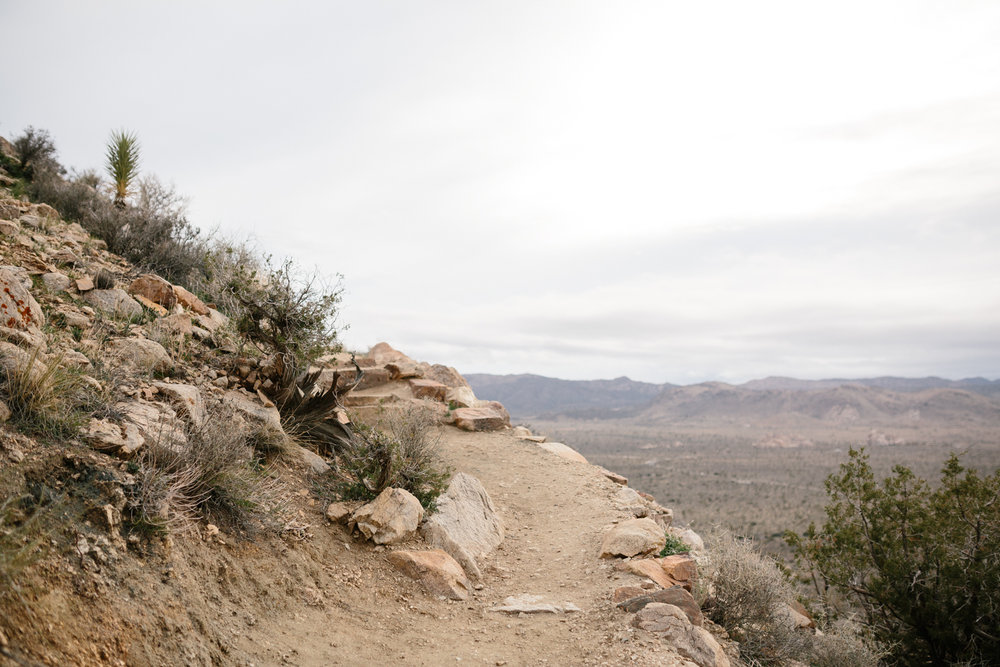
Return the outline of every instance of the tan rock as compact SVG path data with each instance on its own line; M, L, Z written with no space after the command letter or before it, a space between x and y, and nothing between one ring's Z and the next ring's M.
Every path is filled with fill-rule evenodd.
M182 286L174 285L173 290L177 302L183 307L199 315L209 315L209 309L203 301Z
M654 558L645 558L643 559L635 559L623 561L618 567L625 571L650 579L663 588L669 588L680 583L672 578L662 567L658 560Z
M469 431L495 431L505 429L509 422L504 416L489 408L474 407L476 408L460 408L453 411L454 423L458 428Z
M8 270L0 269L0 326L31 331L38 331L45 325L45 318L40 306L18 278Z
M437 381L449 387L468 387L469 385L463 376L454 368L438 364L430 365L423 368L425 378Z
M588 463L587 459L581 454L563 443L553 442L543 442L538 444L539 447L561 458L571 461L582 463Z
M16 236L20 230L19 222L5 219L0 221L0 235L7 236Z
M164 308L168 311L174 307L178 300L173 287L168 281L154 274L143 274L134 280L129 286L127 291L134 296L140 296Z
M436 381L420 378L413 378L409 380L409 385L414 398L428 399L440 402L444 402L448 387Z
M195 324L211 333L215 333L217 329L228 324L229 318L215 309L209 308L207 315L197 315L194 319Z
M461 566L447 553L438 549L426 551L393 551L388 554L388 561L406 575L419 581L430 594L449 598L455 600L463 600L469 597L472 587Z
M322 475L330 471L331 467L321 456L298 444L292 443L289 448L290 454L298 456L299 460L306 464L314 474Z
M380 342L370 348L367 355L372 361L374 365L383 366L389 363L395 363L401 361L413 363L413 360L408 357L385 342Z
M150 310L159 317L164 317L170 312L165 308L140 294L136 294L132 297L139 302L143 306Z
M174 362L164 347L155 341L139 337L113 339L107 344L110 355L119 362L131 365L140 370L151 372L167 373L173 369Z
M704 618L699 606L690 592L679 585L655 591L645 591L641 594L619 602L617 606L630 613L636 612L652 603L665 603L675 605L684 612L690 622L699 627L703 625Z
M689 528L684 529L678 528L671 528L671 532L695 552L702 552L706 549L703 540L696 532Z
M569 613L582 611L578 606L570 602L553 602L540 595L524 594L516 596L510 596L504 599L503 604L490 608L490 611L501 612L520 615L527 614L552 613Z
M81 293L87 292L93 290L95 286L91 277L85 276L80 278L75 281L75 286L77 290Z
M674 580L687 585L688 590L692 590L690 586L697 582L698 575L697 568L697 562L692 556L685 554L676 554L658 559L660 565L667 574Z
M417 498L407 491L399 488L387 488L376 499L359 508L351 515L350 524L352 528L356 528L367 538L378 544L393 544L404 540L414 533L423 517L424 511Z
M478 399L475 396L472 389L468 387L449 387L445 397L445 402L451 407L471 407L475 405Z
M627 477L606 469L600 466L594 466L606 477L617 484L624 486L628 486L628 481Z
M130 458L145 445L145 439L137 426L130 423L121 424L102 419L92 419L81 431L81 436L89 445L98 450L108 452L125 459Z
M478 561L493 552L501 543L504 537L504 526L489 495L478 479L460 471L452 479L446 492L437 498L437 511L422 524L421 532L428 543L444 549L460 563L468 574L475 579L482 578Z
M172 401L182 415L186 416L194 428L200 428L204 425L206 418L206 413L204 401L200 391L196 386L186 384L155 382L154 386L165 396Z
M603 541L600 554L601 558L622 556L629 557L656 552L662 549L665 544L665 535L663 529L653 520L646 518L639 518L624 521L611 528L606 535Z
M53 293L68 292L71 285L71 281L69 277L59 272L51 272L42 274L41 278L45 287L48 292Z
M250 422L261 424L283 432L279 411L274 407L267 407L262 404L259 399L237 391L227 391L222 399Z
M325 512L326 518L333 523L344 523L349 517L353 510L350 506L342 502L333 502L328 505Z
M612 595L612 600L616 605L619 603L649 594L649 591L638 586L622 586L617 588L616 588Z
M394 381L404 379L419 378L423 376L423 371L414 361L407 359L401 359L397 361L386 363L383 367L390 373L390 378Z
M730 661L719 644L709 632L692 624L683 611L674 605L663 603L650 603L640 610L631 621L632 626L658 634L671 643L680 654L700 667L730 667Z

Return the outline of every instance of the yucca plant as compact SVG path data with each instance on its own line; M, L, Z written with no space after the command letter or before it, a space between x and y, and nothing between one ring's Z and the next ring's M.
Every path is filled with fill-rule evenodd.
M116 207L124 208L126 199L131 193L131 186L138 172L139 166L139 143L135 134L124 130L116 130L112 134L107 147L107 173L111 176L114 189L114 202Z

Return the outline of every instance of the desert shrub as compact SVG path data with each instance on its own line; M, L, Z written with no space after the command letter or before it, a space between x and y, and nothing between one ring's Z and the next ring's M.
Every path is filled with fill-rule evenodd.
M877 482L864 450L851 450L848 461L825 482L830 501L825 510L828 517L821 529L811 526L803 536L789 538L800 562L813 572L821 597L829 601L829 588L842 593L862 611L866 622L880 640L893 646L888 661L898 665L1000 664L1000 536L1000 470L987 477L963 468L954 454L943 467L940 487L933 489L904 466L895 466L892 476Z
M706 604L707 615L715 622L724 627L739 644L741 658L749 665L779 665L790 659L799 659L804 655L808 637L794 628L785 612L786 603L794 599L793 591L776 563L756 550L751 541L738 538L727 532L720 531L711 538L711 560L707 575L715 591Z
M416 497L426 509L432 510L436 499L446 488L450 473L437 454L437 439L434 434L436 421L431 410L416 405L408 409L388 411L382 415L375 425L356 425L353 439L339 457L337 471L341 478L340 492L345 498L370 500L387 488L393 487L406 489Z
M245 261L249 253L246 245L221 244L206 264L214 267L208 281L218 297L215 302L224 304L245 344L253 345L265 353L276 352L291 355L302 365L322 354L339 350L336 327L337 307L342 297L342 288L339 282L330 284L316 274L306 275L301 273L290 259L276 265L270 256L254 261Z
M57 171L61 169L56 160L56 149L48 131L28 126L19 136L15 137L12 143L18 155L19 161L14 167L14 175L30 181L34 180L36 174L43 170L50 170Z
M138 483L130 503L133 526L154 530L183 529L199 518L246 533L252 533L261 526L267 524L279 505L279 484L262 468L253 448L256 438L254 430L247 427L227 408L220 404L212 408L202 428L188 428L183 441L166 431L154 442L147 445L139 461Z
M886 654L885 650L871 636L867 629L850 619L843 619L833 624L823 628L823 632L810 637L805 660L811 667L877 667Z
M11 420L23 430L33 433L54 438L66 438L74 436L82 425L86 415L79 407L86 403L88 389L80 379L79 371L62 367L62 356L56 356L42 363L40 359L38 348L24 354L24 359L8 359L0 393L11 411Z
M57 210L64 219L74 221L81 221L88 212L106 202L97 190L97 185L83 176L65 181L55 170L45 169L38 172L28 189L28 195L34 201L45 202Z
M681 539L667 532L665 534L665 545L659 553L659 557L663 557L690 552L690 547L684 543Z

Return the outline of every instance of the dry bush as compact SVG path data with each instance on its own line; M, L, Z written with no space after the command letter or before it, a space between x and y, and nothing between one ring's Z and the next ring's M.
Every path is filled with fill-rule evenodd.
M81 380L79 371L62 367L62 355L57 355L44 362L40 361L38 347L20 358L8 358L0 394L10 409L12 421L24 430L44 436L55 438L66 438L74 436L82 425L86 414L80 407L86 404L91 393Z
M405 488L416 497L426 509L432 510L436 499L446 487L450 472L440 459L437 452L436 420L430 409L420 406L413 406L408 409L385 411L374 425L357 425L353 438L339 458L337 471L342 477L341 492L344 497L356 499L372 499L388 487Z
M808 650L808 664L812 667L877 667L888 653L870 636L862 626L848 619L844 619L824 629L824 633L812 636Z
M741 658L749 665L779 665L789 659L797 659L803 656L808 638L804 633L797 632L784 613L784 605L795 598L793 591L774 561L758 552L751 541L737 538L728 532L719 530L710 539L711 562L706 576L714 590L706 605L709 617L727 630L740 645Z
M145 448L139 462L138 483L131 504L134 526L160 531L169 529L184 530L200 518L243 533L251 534L264 525L269 525L281 506L280 483L268 475L255 454L254 444L260 442L256 429L245 426L231 409L219 404L211 409L203 427L186 431L185 443L166 433Z

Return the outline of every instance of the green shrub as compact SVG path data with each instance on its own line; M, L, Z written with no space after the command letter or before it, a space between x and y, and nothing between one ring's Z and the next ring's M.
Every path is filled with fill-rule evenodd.
M375 426L356 425L353 440L339 457L337 471L341 478L340 491L344 498L371 500L388 487L404 488L414 495L426 509L433 510L435 500L445 490L451 471L441 462L437 452L437 440L432 434L437 423L429 409L415 406L407 410L395 410L384 413Z
M682 540L667 532L666 531L665 536L666 543L659 553L659 557L663 557L690 552L690 547L685 544Z
M987 477L963 468L953 454L943 467L940 487L933 489L904 466L895 466L892 476L877 482L864 450L851 450L848 461L825 482L830 501L825 509L827 518L821 530L812 525L802 537L788 537L800 562L812 571L820 594L830 607L830 588L841 593L858 606L878 639L893 646L889 662L901 665L1000 664L1000 534L1000 470Z

